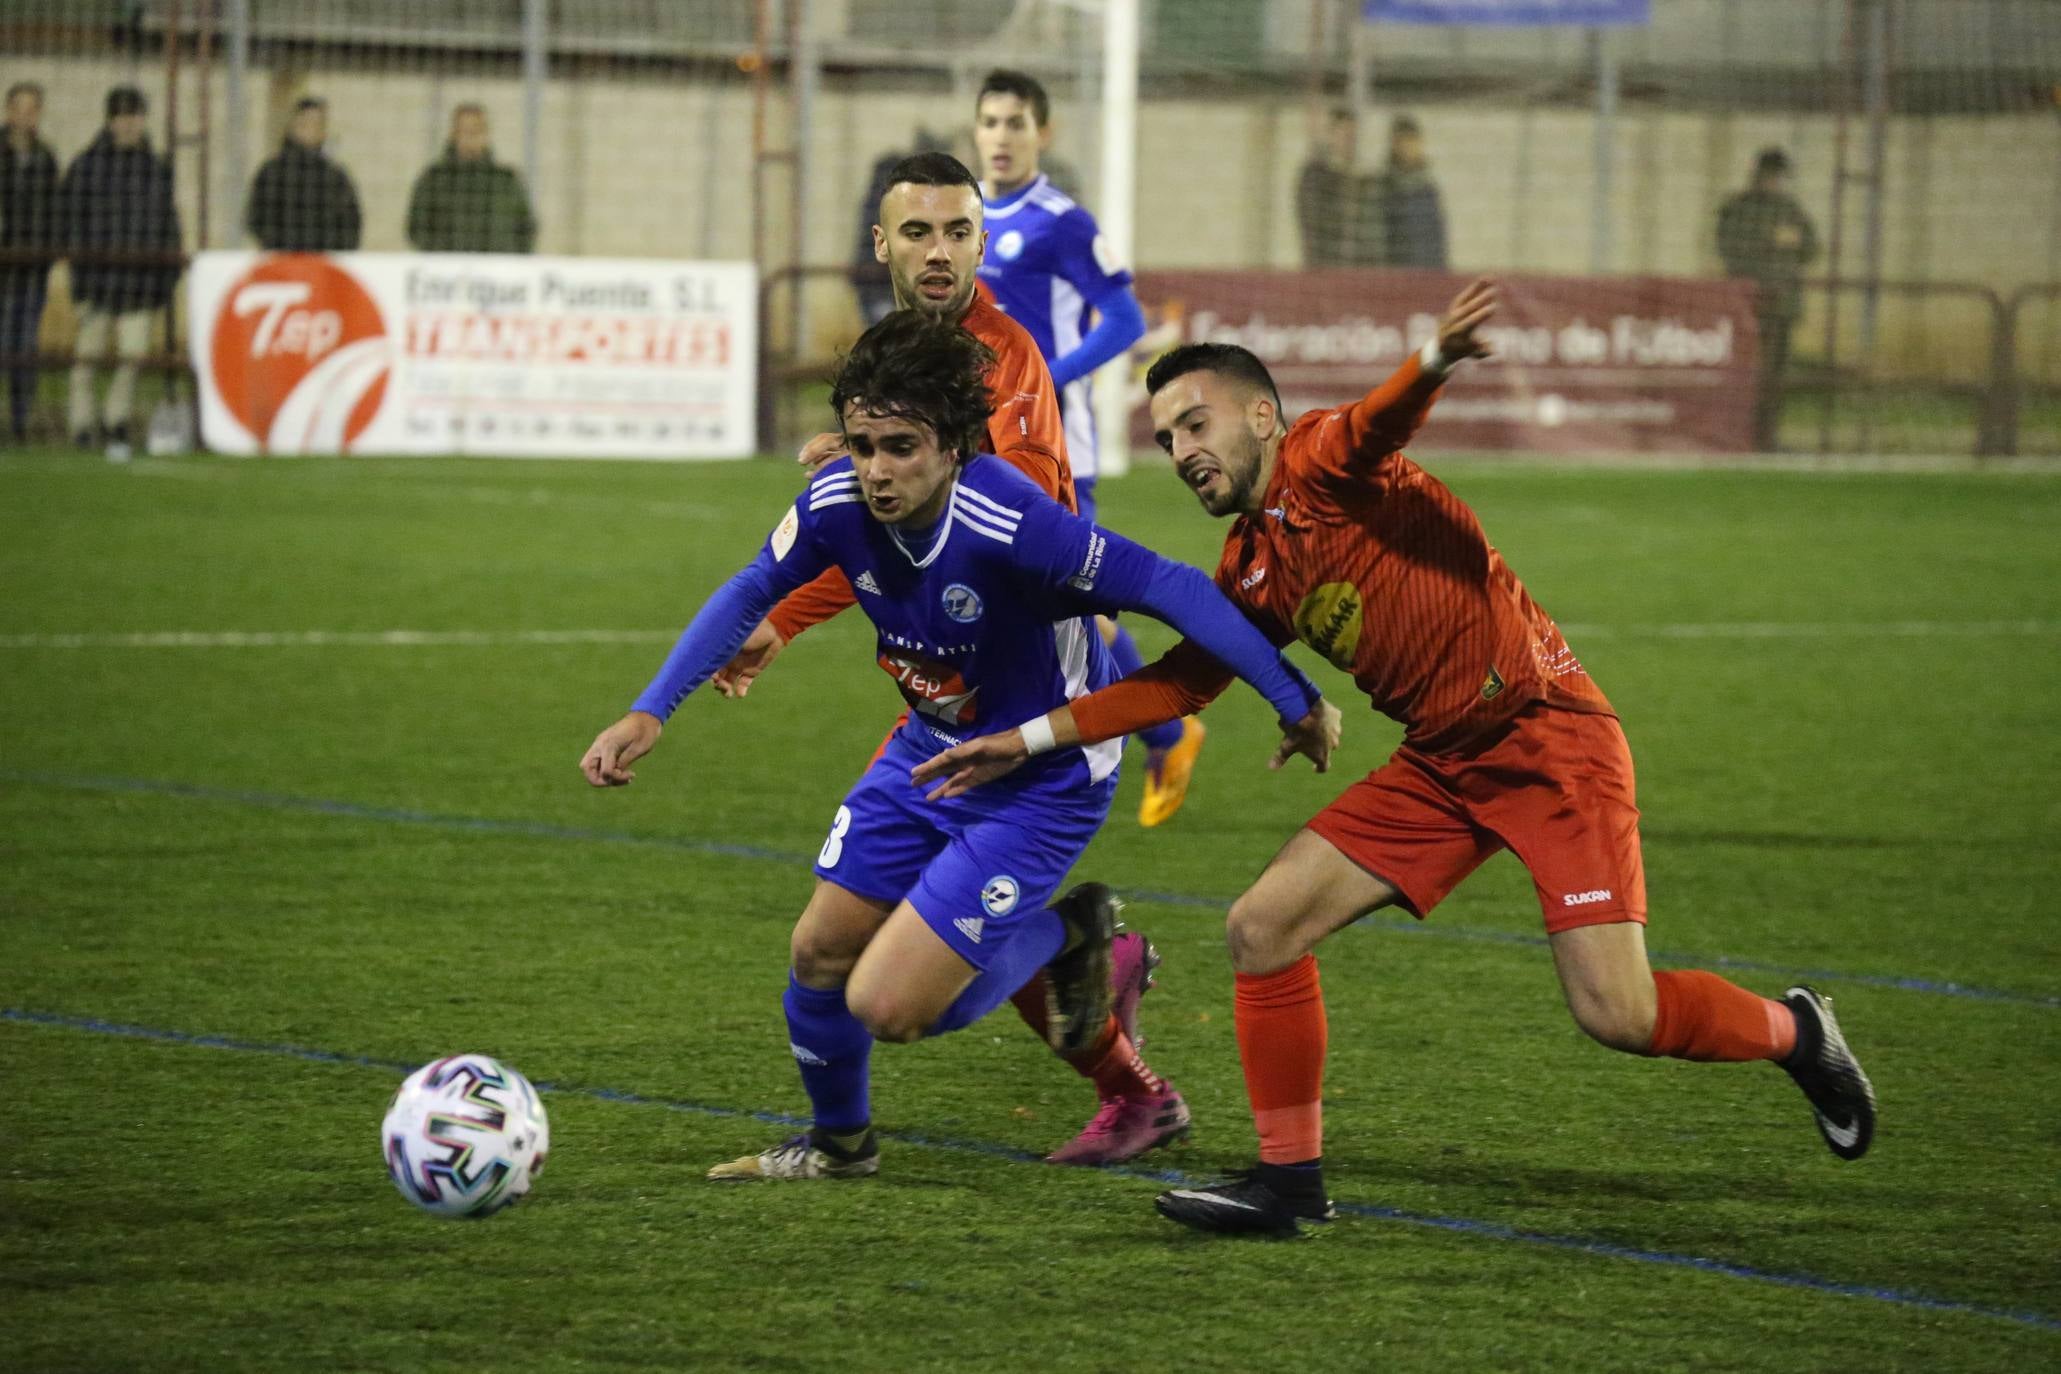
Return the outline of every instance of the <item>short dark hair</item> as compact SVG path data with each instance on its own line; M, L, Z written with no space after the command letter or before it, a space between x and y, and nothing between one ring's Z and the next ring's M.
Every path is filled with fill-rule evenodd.
M1015 96L1029 106L1038 127L1043 128L1049 124L1050 100L1042 84L1027 73L1010 69L994 69L986 75L976 98L976 109L990 95L1002 94Z
M982 451L991 407L986 377L996 358L990 349L953 322L939 320L912 308L891 312L862 335L843 360L832 386L830 401L841 429L846 408L855 402L865 412L911 421L931 428L942 448L954 450L964 459Z
M889 188L902 184L934 186L961 186L971 189L978 197L981 193L980 183L971 170L950 153L943 151L925 151L901 158L890 168L885 184Z
M1334 105L1328 109L1328 121L1334 125L1342 123L1358 124L1358 117L1356 113L1351 107L1344 105Z
M1146 374L1147 395L1155 395L1163 388L1184 375L1200 371L1214 372L1264 391L1273 402L1278 412L1283 409L1278 389L1267 368L1253 352L1239 345L1207 342L1179 345L1155 360Z
M296 116L309 110L321 110L326 112L328 102L323 98L311 95L302 97L295 103L292 113Z
M1405 134L1422 135L1421 125L1414 115L1407 113L1402 113L1395 116L1391 125L1391 135Z
M483 105L477 101L468 100L460 103L453 108L451 114L451 123L455 126L456 121L461 117L468 114L479 115L483 120L487 118L487 113Z
M1756 177L1787 174L1792 169L1792 162L1786 151L1779 147L1772 146L1763 149L1756 157L1755 170Z
M19 94L33 94L40 104L45 100L45 90L41 84L33 81L19 81L8 87L5 97L5 102L11 104Z
M108 90L105 104L106 116L110 119L124 115L145 113L147 102L141 90L133 85L121 85Z

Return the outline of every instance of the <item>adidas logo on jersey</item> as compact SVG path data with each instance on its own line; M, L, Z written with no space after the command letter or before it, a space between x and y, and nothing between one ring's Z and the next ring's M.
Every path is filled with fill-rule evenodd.
M954 925L966 939L975 944L981 943L984 922L981 918L968 916L955 919Z
M863 571L853 583L856 590L876 595L882 595L881 589L873 577L870 570Z

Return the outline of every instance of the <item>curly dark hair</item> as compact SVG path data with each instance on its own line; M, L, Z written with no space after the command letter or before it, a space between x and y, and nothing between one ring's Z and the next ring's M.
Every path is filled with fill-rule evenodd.
M830 401L841 428L847 407L855 404L867 413L915 422L932 429L941 448L956 451L962 460L983 451L991 406L986 376L996 359L992 351L956 324L936 319L912 308L891 313L867 330L846 355L833 382Z

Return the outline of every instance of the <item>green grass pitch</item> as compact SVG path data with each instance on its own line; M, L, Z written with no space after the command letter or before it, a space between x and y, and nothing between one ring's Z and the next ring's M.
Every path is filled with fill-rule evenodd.
M1874 1153L1842 1166L1818 1142L1801 1097L1773 1068L1637 1061L1586 1043L1562 1010L1523 870L1499 857L1425 924L1378 918L1328 944L1330 1181L1348 1216L1298 1243L1227 1243L1176 1231L1151 1212L1156 1173L1204 1176L1249 1160L1220 911L1302 821L1397 738L1326 669L1350 728L1339 772L1267 774L1271 722L1244 688L1220 703L1188 809L1161 831L1138 830L1134 776L1082 871L1141 894L1128 915L1168 956L1144 1010L1149 1056L1194 1102L1195 1138L1128 1173L1062 1171L1034 1162L1087 1118L1091 1095L1004 1011L969 1031L874 1056L884 1173L866 1184L716 1187L705 1166L772 1142L803 1105L778 1007L788 930L829 815L897 709L856 616L800 640L745 703L691 699L628 791L589 792L575 760L644 682L699 599L752 552L798 485L787 464L142 461L127 469L53 451L0 460L0 1368L30 1370L551 1370L2020 1369L2061 1365L2061 960L2054 923L2061 857L2061 479L2045 475L1612 471L1474 461L1439 463L1619 706L1639 763L1657 963L1718 965L1762 992L1804 975L1832 993L1883 1104ZM461 1049L495 1053L549 1085L555 1153L532 1198L484 1224L443 1223L407 1208L383 1175L375 1129L402 1066ZM1160 471L1105 485L1104 520L1166 552L1207 564L1221 534ZM282 634L243 644L150 635Z

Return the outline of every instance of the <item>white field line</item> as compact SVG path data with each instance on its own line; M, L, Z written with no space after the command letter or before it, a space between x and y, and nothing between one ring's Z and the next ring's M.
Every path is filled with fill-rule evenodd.
M181 631L0 634L0 650L184 648L189 649L303 647L485 647L519 645L672 643L678 630L428 630L390 629L369 631ZM2061 620L2028 620L1860 622L1729 622L1634 625L1567 624L1560 628L1573 641L1604 639L1761 640L1837 638L1914 638L2039 637L2061 635Z
M678 630L527 630L499 631L463 630L440 631L393 629L377 631L168 631L154 632L0 635L0 650L138 648L408 647L672 643L678 636Z

